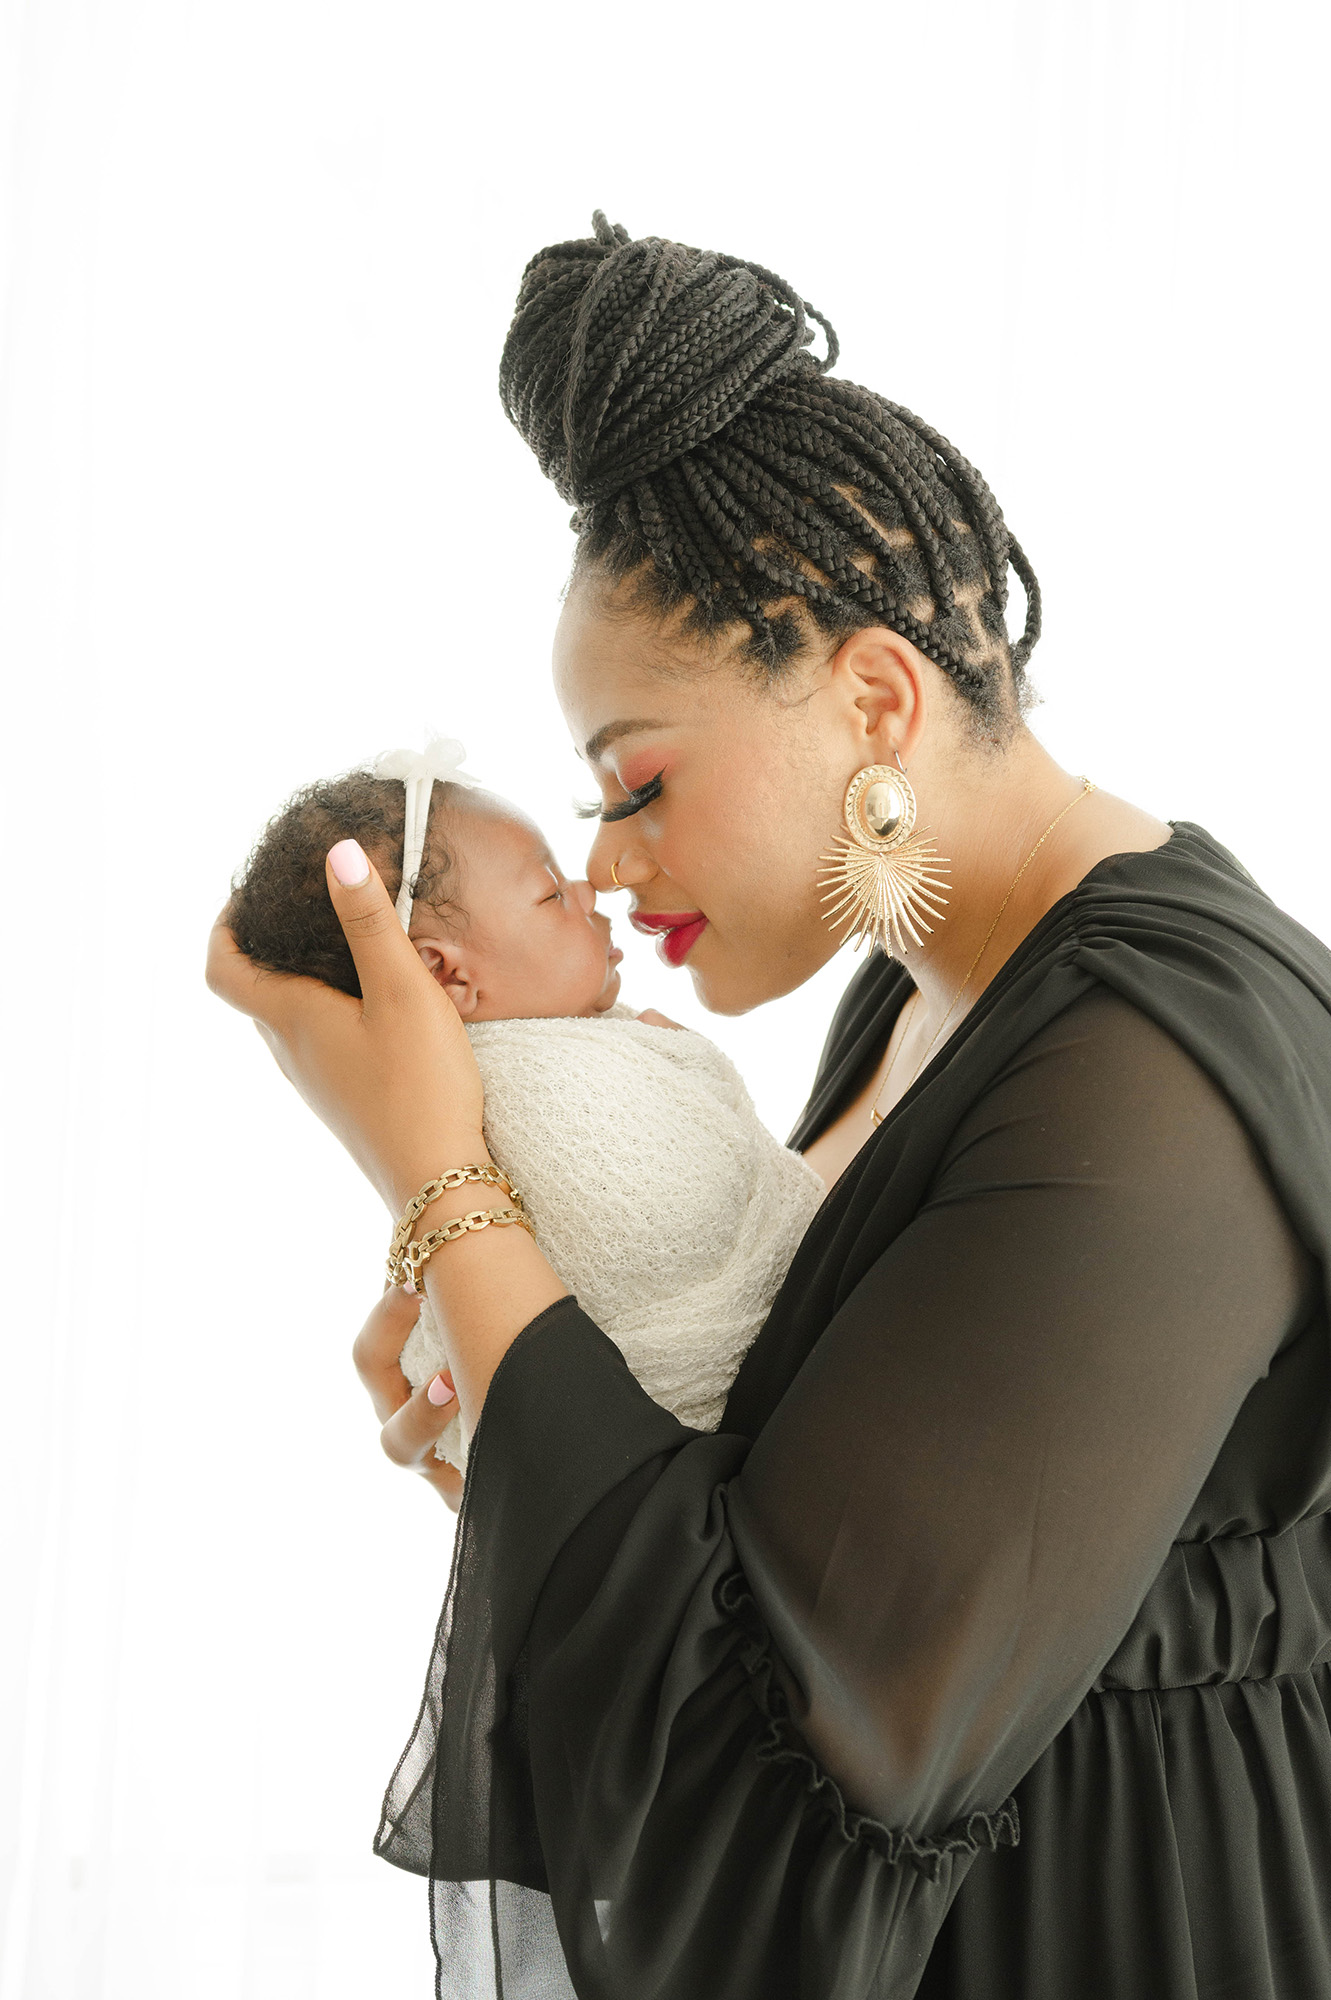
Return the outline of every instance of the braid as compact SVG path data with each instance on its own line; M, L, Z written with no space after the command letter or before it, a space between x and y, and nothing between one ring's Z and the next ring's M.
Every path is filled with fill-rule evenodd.
M746 656L777 673L808 639L791 601L823 632L837 636L875 622L899 631L945 671L987 725L999 724L1026 695L1025 667L1040 632L1039 582L982 476L950 442L907 409L828 373L840 351L831 324L778 275L745 260L652 237L634 240L597 210L593 236L544 249L526 266L499 373L504 407L575 514L579 564L599 565L612 580L633 576L646 601L663 611L687 605L685 626L707 636L747 623ZM1005 628L1010 564L1026 593L1026 627L1013 644ZM816 323L828 349L821 362L810 352Z

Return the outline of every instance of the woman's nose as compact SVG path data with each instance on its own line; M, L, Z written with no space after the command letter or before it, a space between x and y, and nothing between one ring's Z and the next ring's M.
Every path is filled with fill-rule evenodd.
M588 878L597 893L612 893L617 890L643 887L657 871L649 856L626 840L612 824L603 828L594 841L587 860Z

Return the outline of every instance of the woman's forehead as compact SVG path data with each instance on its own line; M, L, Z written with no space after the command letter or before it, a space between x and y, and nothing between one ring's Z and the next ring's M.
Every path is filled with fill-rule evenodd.
M659 620L616 607L606 611L595 592L573 590L566 599L555 634L553 661L555 692L579 753L593 763L619 739L648 727L668 727L711 713L724 700L737 676L697 641L691 642Z
M588 690L605 683L618 687L646 679L652 673L656 651L654 628L646 618L613 604L605 592L575 586L563 604L554 635L553 658L556 686L562 697L565 688L585 698Z

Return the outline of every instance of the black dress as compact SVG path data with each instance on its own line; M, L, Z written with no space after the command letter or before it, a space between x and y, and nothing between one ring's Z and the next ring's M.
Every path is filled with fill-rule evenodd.
M1331 952L1271 902L1203 828L1178 821L1163 848L1103 860L1042 918L826 1197L712 1434L691 1431L651 1400L572 1298L525 1327L496 1370L472 1444L449 1586L418 1722L390 1783L374 1851L430 1879L439 1996L479 2000L1315 2000L1331 1995L1331 1320ZM911 984L902 966L875 956L851 980L793 1144L808 1145L870 1075Z

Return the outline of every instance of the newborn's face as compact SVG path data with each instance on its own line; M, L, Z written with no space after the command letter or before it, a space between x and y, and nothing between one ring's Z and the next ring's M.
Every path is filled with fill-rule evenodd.
M457 862L455 895L466 916L456 927L427 907L415 906L410 935L424 962L467 1020L594 1015L606 1011L619 997L621 952L612 944L609 918L595 910L595 893L587 881L570 881L561 872L541 832L505 802L474 792L465 805L448 815L447 836Z

